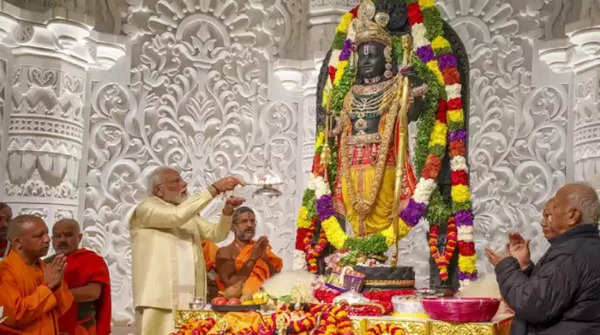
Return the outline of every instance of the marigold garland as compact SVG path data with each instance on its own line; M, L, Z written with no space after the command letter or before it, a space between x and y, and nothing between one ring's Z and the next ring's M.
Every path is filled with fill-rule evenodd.
M401 239L426 213L432 227L439 222L444 222L450 213L446 207L437 187L436 179L439 173L440 163L446 151L450 154L452 175L451 180L451 214L458 229L459 270L458 275L462 283L476 278L475 256L472 244L472 233L473 217L471 211L471 196L468 186L468 168L466 162L464 112L462 108L460 76L457 69L458 62L452 52L450 44L443 36L442 22L434 0L404 0L407 5L409 23L411 27L415 56L413 62L416 72L429 85L429 91L423 99L425 103L424 112L420 118L417 134L415 162L417 172L421 177L414 194L407 207L401 212L398 224ZM351 22L356 16L357 7L343 16L337 28L328 67L329 75L323 91L322 106L335 116L340 114L343 98L352 85L356 70L347 63L354 51L353 38L354 34ZM360 243L347 243L351 240L341 228L334 215L319 212L319 208L314 205L322 199L323 207L328 209L330 198L307 197L306 192L301 210L309 213L307 219L313 218L311 208L315 208L328 241L338 249L346 248L350 245L363 245ZM311 178L314 180L324 172L320 167L320 151L315 156ZM395 242L392 226L379 233L389 246ZM399 41L396 37L393 47L396 59L400 59L402 50ZM325 168L334 173L337 162L333 161ZM306 220L299 220L302 229L306 226ZM335 180L335 175L330 175L330 180ZM324 133L319 133L318 139L323 137Z
M286 324L288 333L306 333L311 332L318 335L353 335L353 330L352 323L348 314L348 305L340 305L318 304L310 307L309 312L304 312L301 318L293 320L290 316L291 312L284 306L280 308L274 313L269 316L262 318L262 323L257 326L244 328L234 333L229 325L228 329L223 331L212 328L219 327L214 318L209 318L202 320L192 320L183 325L177 332L171 333L173 335L204 335L211 334L234 335L271 335L281 328L277 323L281 316L286 316L280 319L291 320Z
M454 218L452 216L448 221L446 233L447 236L447 240L444 247L444 252L440 256L437 245L439 230L439 225L433 225L430 227L429 238L429 245L431 254L438 267L440 279L444 281L448 279L448 266L456 248L457 244L457 230Z

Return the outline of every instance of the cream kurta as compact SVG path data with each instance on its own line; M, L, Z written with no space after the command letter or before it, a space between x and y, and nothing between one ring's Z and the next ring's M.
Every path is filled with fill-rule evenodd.
M130 230L132 245L132 273L134 306L168 309L186 306L194 295L205 297L206 275L203 254L201 250L201 238L217 242L224 240L231 228L231 216L222 215L219 224L211 223L201 218L198 214L213 198L209 191L191 196L181 204L176 206L155 196L145 199L136 209L130 221Z

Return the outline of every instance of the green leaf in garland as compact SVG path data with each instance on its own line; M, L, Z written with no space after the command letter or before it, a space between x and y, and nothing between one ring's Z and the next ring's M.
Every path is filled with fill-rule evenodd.
M414 107L422 109L422 111L419 117L419 122L417 130L415 154L414 160L417 174L419 178L429 152L428 146L432 129L435 122L435 118L442 89L435 76L415 54L413 60L413 66L418 77L428 85L428 91L422 100L421 104Z
M355 251L368 256L373 255L379 254L387 251L388 247L384 236L380 234L374 234L367 237L361 238L348 238L344 245L344 249Z
M307 218L310 219L317 215L316 207L315 191L310 189L306 189L304 193L302 201L302 205L307 208Z
M338 146L336 142L334 141L330 141L329 145L330 145L332 155L331 155L329 164L327 168L328 168L330 187L330 189L333 189L333 185L335 181L337 176L338 158L337 154L338 150Z
M340 50L343 48L344 42L346 38L346 33L338 32L337 32L334 38L334 40L332 46L333 49Z
M427 219L430 225L444 225L451 214L450 209L445 202L438 188L432 193L429 204L427 214Z
M356 74L356 69L352 66L347 66L346 70L338 84L332 88L331 108L333 112L334 116L339 116L343 107L343 102L347 93L350 89L354 83L354 78Z
M472 206L472 205L471 201L465 201L467 202L454 203L452 207L453 212L455 212L463 210L470 210Z
M439 145L435 145L431 147L430 148L430 152L436 155L441 158L443 158L445 154L446 148L443 146Z
M437 58L438 57L441 55L448 54L452 54L452 49L450 47L447 47L439 49L434 49L434 52Z
M464 128L464 122L448 122L448 127L449 131L456 131L460 129Z
M430 7L422 10L423 22L426 28L426 37L430 42L438 36L443 36L443 22L440 16L438 9L435 7Z

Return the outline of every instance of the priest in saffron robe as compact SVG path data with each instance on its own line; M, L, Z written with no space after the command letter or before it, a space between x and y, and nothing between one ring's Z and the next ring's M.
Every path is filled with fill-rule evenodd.
M52 242L57 255L66 255L67 264L64 277L74 298L74 302L68 312L59 319L59 325L60 331L73 335L110 335L111 309L111 300L109 271L104 259L92 251L84 248L78 248L82 237L78 222L72 219L62 219L55 223L52 229ZM51 261L55 258L56 254L45 261Z
M11 244L11 250L6 258L0 264L0 306L4 306L4 314L8 317L4 324L9 327L26 335L59 335L58 318L67 312L73 301L73 297L63 279L66 260L65 255L59 255L49 264L45 264L41 259L49 250L50 242L47 226L41 218L31 215L21 215L10 221L8 225L8 237Z
M256 222L255 215L252 209L245 207L240 207L234 213L232 220L232 231L234 232L235 238L231 244L218 250L216 257L216 266L218 277L218 285L221 292L237 284L242 288L238 295L248 295L258 292L266 279L281 271L282 265L282 259L272 252L268 239L264 236L260 237L257 241L252 241L255 234Z

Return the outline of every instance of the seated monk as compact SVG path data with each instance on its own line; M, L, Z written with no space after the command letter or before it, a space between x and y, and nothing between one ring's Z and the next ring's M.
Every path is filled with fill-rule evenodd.
M231 244L218 250L216 257L217 283L221 292L232 286L240 286L241 289L236 296L245 295L250 295L259 291L264 281L282 269L282 259L272 252L268 240L265 236L260 237L257 241L253 241L256 225L255 215L252 209L245 207L239 207L234 213L232 219L232 231L234 232L235 238Z
M84 248L78 248L82 237L78 222L72 219L62 219L55 223L52 229L52 243L57 254L48 258L45 262L50 262L58 255L65 255L67 263L64 276L65 281L68 285L74 298L74 302L70 309L59 320L59 328L61 332L71 335L110 335L111 309L111 300L109 270L103 258L92 251Z
M73 301L73 297L66 284L63 280L64 271L66 264L66 258L63 254L55 257L51 264L45 264L40 258L46 255L50 246L50 240L46 224L41 218L31 215L19 215L8 223L8 237L11 244L11 249L8 255L0 264L0 306L4 306L4 313L7 317L4 325L25 335L58 335L57 323L60 316L66 313ZM3 329L1 334L11 333Z

